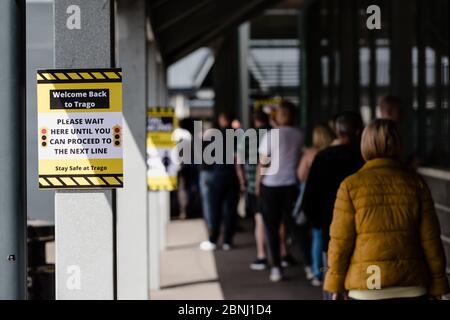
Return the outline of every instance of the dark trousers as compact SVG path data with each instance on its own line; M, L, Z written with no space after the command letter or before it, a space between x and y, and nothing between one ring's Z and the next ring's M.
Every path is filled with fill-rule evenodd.
M284 222L286 227L286 232L288 233L292 232L293 223L291 215L298 191L298 187L294 185L292 186L272 187L262 186L260 199L263 218L266 230L266 233L273 266L276 267L280 267L281 263L280 244L280 240L279 231L281 223Z
M215 170L213 174L212 195L212 210L211 223L212 227L210 231L210 242L217 243L220 234L222 222L224 223L224 243L231 245L233 244L233 238L236 226L237 210L237 206L239 199L239 188L238 183L233 171L227 170Z
M299 254L302 261L305 266L311 266L311 227L309 223L305 223L305 224L300 226L294 223L291 231L291 235L293 239L298 245Z

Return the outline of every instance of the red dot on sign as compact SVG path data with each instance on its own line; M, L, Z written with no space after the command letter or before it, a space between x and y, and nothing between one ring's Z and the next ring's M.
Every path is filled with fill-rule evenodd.
M47 131L46 129L42 129L41 131L44 135L45 133L46 135Z
M120 132L120 129L119 128L115 128L115 132L118 133Z

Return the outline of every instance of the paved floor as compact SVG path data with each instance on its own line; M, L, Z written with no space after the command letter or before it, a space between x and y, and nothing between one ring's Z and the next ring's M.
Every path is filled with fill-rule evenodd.
M215 252L216 263L223 294L225 299L247 299L264 300L264 299L285 300L321 299L321 290L310 285L306 280L301 266L295 266L285 269L286 280L278 283L273 283L269 281L269 271L256 271L250 270L249 265L255 258L255 249L254 240L252 232L252 223L246 221L241 224L244 230L238 233L235 238L236 248L229 252L219 251Z
M199 250L199 245L207 236L206 229L202 220L184 220L174 221L169 224L167 232L167 249L161 253L161 290L150 292L151 299L160 300L206 300L210 299L219 300L223 299L222 291L218 278L214 256L212 252L206 252Z
M151 299L187 299L191 300L216 299L253 299L257 300L270 299L286 300L291 299L321 299L320 289L312 287L304 278L304 274L300 265L286 269L286 280L279 283L270 283L268 271L253 271L249 269L250 262L254 259L255 251L254 242L252 234L252 224L249 220L242 223L243 230L236 235L236 248L230 251L203 252L198 249L199 243L207 238L206 230L202 220L171 221L168 230L168 249L161 254L161 282L162 290L151 292Z

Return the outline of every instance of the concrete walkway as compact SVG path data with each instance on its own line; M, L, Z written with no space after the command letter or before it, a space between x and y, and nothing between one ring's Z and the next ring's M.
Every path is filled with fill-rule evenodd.
M212 252L204 252L199 249L199 243L207 238L207 232L202 219L186 220L174 221L169 224L167 234L167 250L161 253L161 290L151 292L151 299L160 300L206 300L210 299L217 300L223 299L222 292L218 277L214 256Z
M217 250L213 253L200 251L199 243L207 238L207 233L203 220L182 220L169 223L168 231L168 249L161 254L161 290L151 292L151 299L162 300L168 299L172 300L185 299L191 300L224 299L252 299L256 300L271 299L285 300L316 299L321 299L321 289L312 287L306 280L301 266L294 266L285 270L286 280L279 283L270 283L268 271L253 271L249 269L249 265L255 257L255 249L252 231L252 221L243 221L242 226L243 230L237 234L235 239L236 247L230 251Z
M253 223L250 221L242 221L241 224L243 230L235 235L235 241L236 246L234 250L225 252L220 250L215 252L216 263L218 268L218 272L224 298L228 300L301 300L318 300L322 299L321 288L313 287L306 280L302 265L297 265L284 269L285 280L275 283L269 282L269 270L261 271L254 271L249 268L250 263L256 258L256 254L255 241L253 235ZM300 260L295 247L290 250L297 260Z

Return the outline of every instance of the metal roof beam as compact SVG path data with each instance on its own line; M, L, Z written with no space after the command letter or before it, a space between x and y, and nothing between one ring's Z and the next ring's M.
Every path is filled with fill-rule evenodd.
M179 1L171 0L162 0L150 5L150 12L153 28L167 66L198 48L207 44L224 33L248 19L254 14L263 10L273 4L281 1L279 0L204 0L200 1L188 0Z

